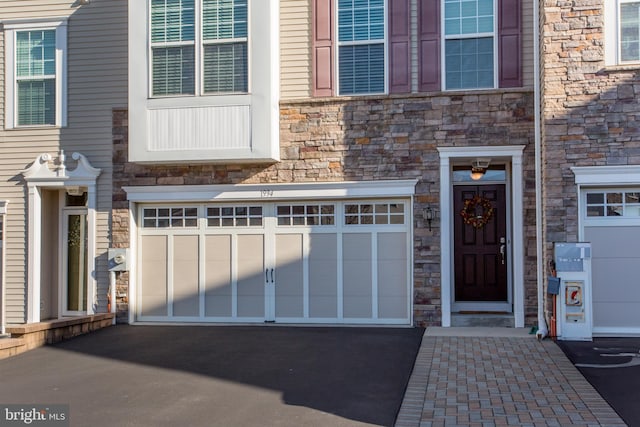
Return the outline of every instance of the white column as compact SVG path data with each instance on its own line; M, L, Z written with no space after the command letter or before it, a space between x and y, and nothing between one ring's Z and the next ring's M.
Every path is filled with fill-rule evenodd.
M523 214L523 183L522 152L513 154L512 159L512 179L513 185L512 196L513 216L512 214L513 228L513 269L514 291L514 315L515 327L519 328L524 327L524 237Z
M87 245L87 302L87 315L94 315L97 303L97 287L96 278L97 274L96 267L96 226L96 210L97 206L96 185L92 184L87 186L87 224L88 228Z
M447 327L451 326L451 295L452 291L451 274L451 214L451 193L450 188L451 184L450 179L450 161L449 157L440 157L440 209L441 213L440 217L441 223L441 302L442 326Z
M40 322L40 312L41 296L40 298L41 285L40 281L41 277L41 222L42 204L40 190L36 185L28 184L28 230L27 277L27 323L35 323Z

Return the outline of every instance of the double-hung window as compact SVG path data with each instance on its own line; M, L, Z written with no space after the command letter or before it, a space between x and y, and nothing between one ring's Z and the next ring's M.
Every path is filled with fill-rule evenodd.
M636 0L606 0L605 5L605 57L607 65L615 65L636 64L640 62L640 1Z
M20 21L13 21L4 23L6 39L7 113L5 128L44 126L66 126L66 21L46 22L31 23Z
M338 71L339 93L343 95L385 93L385 0L338 0Z
M445 86L446 90L466 89L491 88L495 86L494 56L495 45L494 0L444 0L444 68Z
M150 34L151 56L151 96L194 95L232 93L246 93L248 89L248 11L247 0L150 0L151 25Z

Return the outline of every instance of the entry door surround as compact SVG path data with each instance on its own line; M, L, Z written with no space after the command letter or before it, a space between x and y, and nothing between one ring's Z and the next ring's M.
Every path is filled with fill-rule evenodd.
M503 163L507 165L507 188L509 192L506 198L511 200L511 223L512 237L511 242L513 293L513 306L515 327L524 327L524 249L523 226L523 170L522 159L525 146L519 145L512 146L464 147L437 147L440 158L441 257L441 276L442 326L447 327L451 326L451 316L453 301L454 279L453 244L454 239L453 214L453 184L452 180L453 166L458 165L470 165L472 160L476 158L491 158L492 163Z

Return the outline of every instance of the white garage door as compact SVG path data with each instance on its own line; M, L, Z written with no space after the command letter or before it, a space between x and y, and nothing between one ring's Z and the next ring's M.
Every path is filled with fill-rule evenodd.
M136 317L137 321L332 323L357 324L410 324L410 220L408 200L379 200L375 201L329 201L313 202L196 204L176 206L143 204L140 208L137 303Z
M640 333L640 189L634 190L610 189L612 190L590 190L586 192L586 213L584 231L584 240L592 243L592 272L594 333L618 334L629 333Z

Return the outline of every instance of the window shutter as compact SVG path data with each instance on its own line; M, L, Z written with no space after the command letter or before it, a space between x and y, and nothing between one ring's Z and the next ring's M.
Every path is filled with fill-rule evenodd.
M441 90L441 82L440 77L441 73L440 56L440 0L419 0L419 23L418 27L419 37L418 41L419 45L418 53L419 57L419 91L437 91Z
M499 73L499 86L503 88L510 87L522 87L521 35L522 19L521 14L521 0L499 0L498 5L498 51Z
M333 4L334 0L312 0L313 7L312 12L313 27L312 30L312 85L313 95L318 97L327 96L332 96L334 92L334 77L333 66L334 45L334 27Z
M389 55L390 59L389 70L389 89L390 93L407 93L411 91L410 66L410 12L408 0L394 0L389 2L390 12L390 36Z

